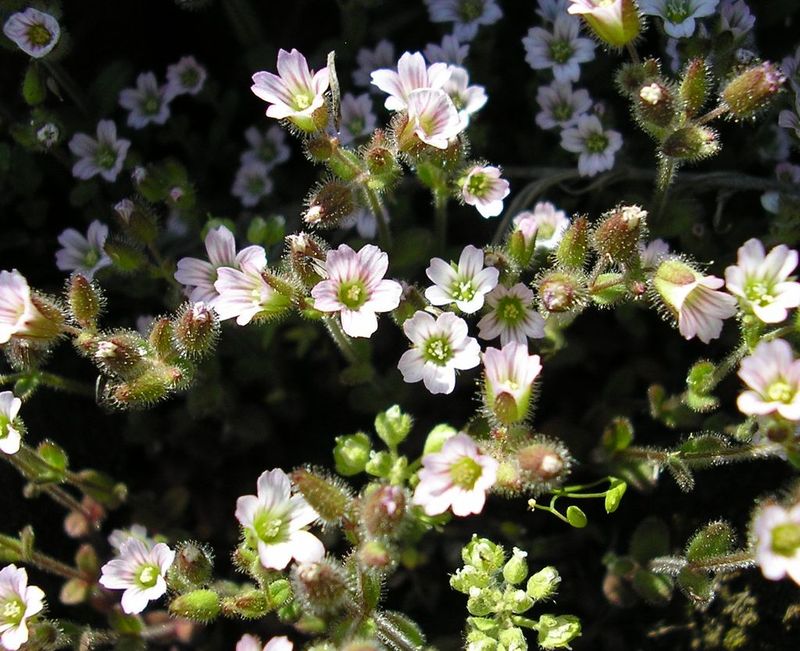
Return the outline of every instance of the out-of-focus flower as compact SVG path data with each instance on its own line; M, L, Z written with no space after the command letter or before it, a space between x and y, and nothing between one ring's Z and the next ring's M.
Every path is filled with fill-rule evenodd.
M424 57L431 63L443 63L461 66L469 53L470 45L460 43L457 37L453 35L445 35L440 44L432 43L427 45L424 50Z
M203 89L207 76L205 68L199 64L193 56L184 56L176 63L168 66L166 75L167 81L166 90L166 94L169 99L185 94L196 95Z
M595 45L592 40L579 35L579 20L565 13L556 19L552 31L539 27L534 27L529 30L527 36L522 39L526 52L525 60L534 70L552 69L555 79L559 81L577 81L580 76L580 64L593 60Z
M421 141L433 147L440 149L446 149L450 143L466 126L449 96L442 89L419 89L411 92L408 98L408 122L400 138L404 138L407 131L412 132Z
M640 242L640 258L643 269L655 269L659 264L669 253L669 244L665 241L660 239L656 239L645 245Z
M722 0L720 7L720 27L722 32L729 32L733 35L734 39L740 39L752 30L755 24L756 20L745 0Z
M474 206L485 219L499 215L503 208L503 201L510 191L510 186L507 180L501 178L501 172L499 168L492 166L474 166L466 173L461 182L461 196L466 204Z
M267 643L262 646L260 639L250 634L245 634L238 642L234 651L292 651L293 647L293 643L285 636L279 636L271 638Z
M136 88L126 88L120 92L119 101L120 106L128 110L127 124L136 129L140 129L151 123L156 124L164 124L170 116L170 110L169 103L171 98L168 94L166 86L159 86L155 75L152 71L139 74L136 81Z
M765 578L772 580L781 580L787 575L800 586L800 504L796 504L788 509L772 502L759 508L754 519L752 528L755 539L756 560Z
M738 251L737 264L726 269L725 273L726 285L729 292L738 297L764 323L778 323L786 319L788 309L800 306L800 283L790 280L790 274L796 268L798 261L798 254L784 245L777 245L767 255L762 243L756 239L749 239Z
M4 34L24 52L34 58L42 58L52 51L58 42L61 30L58 21L51 15L34 8L30 7L21 12L13 13L4 24L3 29Z
M780 127L793 130L798 138L800 138L800 93L799 91L795 99L795 106L794 110L786 109L782 110L779 115L778 123Z
M236 323L241 326L246 325L258 316L266 317L283 312L289 306L289 298L278 292L270 285L262 275L265 265L260 265L260 260L254 261L249 260L240 262L240 268L219 267L214 287L218 295L212 306L222 321L236 317Z
M794 421L800 420L800 360L795 359L791 346L783 339L760 342L752 354L742 360L738 374L750 389L740 394L737 401L737 406L742 413L750 415L765 415L777 412L781 417Z
M558 17L566 14L568 5L570 0L538 0L538 7L535 12L546 22L554 23Z
M487 492L495 483L498 464L495 459L482 453L473 439L465 433L458 433L446 440L440 451L425 455L422 460L423 467L419 472L420 481L415 490L412 503L422 506L427 515L437 515L451 509L455 516L464 516L480 513L484 506Z
M475 37L480 26L493 24L503 16L502 11L495 0L425 0L431 22L453 22L453 35L463 42L469 42Z
M273 125L264 132L254 126L248 128L244 134L250 148L241 154L240 161L242 165L255 161L259 161L265 165L269 171L290 158L290 149L286 142L285 131L277 125Z
M273 183L270 177L267 165L259 160L251 160L242 164L237 171L231 190L232 195L238 197L242 205L246 207L256 206L262 198L270 194L273 188Z
M354 212L342 219L340 223L340 228L347 229L355 227L359 237L367 240L371 240L375 238L377 233L377 220L373 212L366 208L357 208ZM389 215L384 212L385 217L389 222Z
M325 263L327 279L320 282L311 290L315 309L325 312L339 312L344 332L353 337L370 337L378 328L376 313L388 312L398 307L402 290L401 285L395 281L384 279L388 266L388 255L373 245L366 245L357 252L345 244L341 244L337 249L328 252Z
M575 125L581 117L587 113L592 107L592 101L587 90L583 89L573 89L571 82L560 82L555 80L548 86L540 86L537 91L537 102L542 110L535 117L536 125L544 129L551 129L558 126L563 129Z
M262 247L254 245L244 248L237 254L234 234L223 225L209 230L205 238L205 246L209 261L187 257L178 261L174 278L183 285L191 302L203 302L213 307L219 294L214 285L218 278L218 269L226 267L239 269L245 264L259 271L265 267L267 262L266 253Z
M442 88L448 94L459 113L460 117L465 124L469 123L470 116L479 111L486 103L488 98L483 87L478 85L469 86L469 73L464 67L450 65L450 76Z
M301 494L293 494L290 479L281 469L276 468L261 474L257 482L257 495L248 495L237 498L235 516L243 528L247 543L257 550L262 566L268 569L282 570L294 559L302 563L318 562L325 554L324 545L306 529L319 516Z
M594 115L584 115L579 118L576 126L564 130L561 135L561 146L566 150L573 153L579 154L578 169L581 176L592 176L613 167L616 153L622 146L622 136L618 131L604 129L598 117Z
M146 527L139 524L132 524L129 529L114 529L108 537L109 544L119 553L124 543L131 538L139 539L146 547L151 548L156 544L156 541L148 536Z
M424 311L418 311L403 323L403 330L412 343L412 348L404 353L399 360L398 367L406 383L414 383L422 380L426 388L433 394L449 394L454 390L456 370L464 370L476 367L480 362L480 348L477 341L468 335L468 327L466 322L451 312L444 312L436 318Z
M346 92L341 101L341 128L339 134L339 138L342 144L348 145L359 139L372 133L376 125L376 117L373 111L373 105L370 96L366 93L356 96Z
M388 68L394 65L396 60L394 50L394 45L386 39L381 39L374 49L361 48L356 55L356 60L358 67L353 73L353 83L358 86L362 87L369 88L371 84L371 73L379 69Z
M59 127L55 123L48 122L41 126L36 132L36 136L37 140L43 148L48 149L57 143L61 134Z
M780 66L783 73L796 93L800 92L800 46L798 46L793 55L788 56L783 59Z
M28 641L29 635L27 620L34 616L43 610L45 594L39 587L28 585L27 571L12 564L4 567L0 571L0 645L10 651L15 651Z
M696 27L696 19L713 15L716 11L719 0L639 0L639 7L642 14L657 16L664 20L664 31L673 38L688 38L694 34Z
M544 337L544 319L533 307L534 295L533 291L523 283L518 283L510 287L498 284L486 297L486 302L491 310L478 321L479 335L481 339L490 340L499 336L502 347L512 342L527 344L527 337L538 338Z
M142 612L146 607L149 601L158 599L167 592L165 577L175 558L175 552L164 543L158 543L149 547L139 539L131 537L120 546L119 557L106 563L101 569L102 574L98 583L109 589L124 590L121 601L122 608L125 613L134 614Z
M19 450L21 442L21 435L18 428L19 424L15 427L15 421L22 404L20 399L14 396L13 391L4 391L0 393L0 451L8 455L15 454Z
M115 181L124 164L130 144L129 140L117 138L116 124L110 120L100 120L97 126L96 139L84 133L75 133L69 143L69 149L78 159L72 169L72 173L76 178L87 180L99 174L104 180L111 182Z
M64 230L58 237L58 242L63 247L56 252L56 265L61 271L78 272L90 281L98 270L111 264L111 260L104 251L104 247L108 234L108 226L96 220L90 223L86 237L73 228Z
M453 263L449 264L440 258L431 258L430 265L426 270L426 275L434 284L425 291L425 296L432 305L446 305L454 302L461 311L469 314L480 310L484 303L484 298L497 284L500 272L494 267L484 267L484 251L468 244L462 252L457 265Z
M26 279L16 270L10 271L0 271L0 344L5 344L14 336L34 339L51 340L59 335L61 331L61 324L49 318L42 313L36 303L37 299L32 293Z
M384 104L387 109L393 111L401 111L408 108L410 94L415 91L423 89L440 89L448 79L450 74L450 69L448 65L443 63L434 63L428 67L421 52L405 52L397 62L397 70L388 68L375 70L371 74L372 84L389 95Z
M541 371L542 368L539 355L529 355L527 341L522 343L512 342L504 345L502 349L488 348L482 356L485 370L485 397L487 407L500 416L501 420L506 423L517 422L524 419L529 409L534 381Z
M524 211L515 216L513 221L514 227L522 233L527 247L535 239L536 248L551 250L557 246L570 224L569 220L565 212L556 208L551 202L537 202L532 211Z

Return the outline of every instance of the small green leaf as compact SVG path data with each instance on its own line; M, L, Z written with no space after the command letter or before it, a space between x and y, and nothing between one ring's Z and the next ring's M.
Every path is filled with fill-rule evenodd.
M733 548L735 537L733 529L727 522L717 521L707 525L695 533L687 545L685 557L691 563L723 555L729 553Z
M641 564L646 564L650 559L668 554L670 550L669 537L669 529L663 521L656 517L650 516L642 521L632 535L629 552Z
M605 509L607 513L611 513L617 510L621 501L621 500L627 489L627 483L617 477L612 477L610 486L606 493L604 503Z
M654 573L643 569L639 569L634 574L632 584L637 593L646 601L652 605L657 606L662 606L667 604L671 600L673 588L673 579L668 576Z
M609 452L616 452L626 449L632 443L634 436L633 426L630 420L624 417L616 417L606 427L603 433L602 440L603 447Z
M684 593L693 603L697 608L704 609L713 601L715 594L714 580L704 572L693 570L687 567L679 573L677 581L678 585Z
M584 512L578 507L574 505L570 505L567 509L566 514L567 519L572 526L576 528L584 528L588 523L588 519Z

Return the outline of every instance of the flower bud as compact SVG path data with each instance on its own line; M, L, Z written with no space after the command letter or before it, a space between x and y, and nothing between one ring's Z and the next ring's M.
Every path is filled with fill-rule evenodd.
M662 129L668 127L675 115L675 103L673 97L673 91L662 81L658 80L647 83L640 87L635 99L636 113L645 128L650 131Z
M201 590L196 590L183 594L172 600L169 606L170 615L181 617L200 622L209 622L214 620L220 614L220 602L219 595L212 590L203 589Z
M556 270L544 274L538 281L538 292L542 307L546 312L561 313L581 309L585 303L586 290L584 281L576 274Z
M213 568L213 555L207 547L193 542L184 542L179 544L174 561L170 568L168 577L171 581L175 579L184 586L200 587L206 585L210 579Z
M635 99L642 86L656 79L660 76L660 63L655 59L646 59L640 63L626 63L621 66L616 74L615 80L622 93L634 99Z
M122 206L118 203L121 208L116 211L121 218L122 224L128 236L135 241L144 244L152 244L156 239L158 235L158 227L157 218L147 206L139 202L127 200L127 203Z
M363 472L369 459L369 455L371 448L371 442L368 436L363 432L358 432L354 434L336 437L336 444L333 453L335 464L335 468L337 473L344 476L351 476Z
M322 471L309 468L299 468L291 473L291 479L299 491L324 522L333 524L339 522L346 513L352 506L353 500L349 490L344 483Z
M392 317L396 324L400 326L409 318L411 318L418 310L423 310L428 304L422 293L416 286L408 284L401 280L402 291L399 305L392 313Z
M368 183L371 189L380 192L384 191L395 183L399 177L401 170L394 151L387 139L385 133L379 129L374 132L370 142L364 150L363 157L370 175Z
M405 516L408 500L403 488L399 486L371 483L365 489L361 499L361 514L364 528L370 536L391 536L401 524Z
M502 547L488 539L479 537L474 534L471 540L462 550L462 559L465 564L474 567L481 572L492 573L498 571L502 568L505 562L505 553Z
M323 278L324 264L328 247L325 242L315 236L308 233L302 232L287 236L288 258L292 270L305 286L309 287L314 285Z
M92 329L96 328L97 323L104 301L102 293L98 286L88 280L80 274L73 274L70 279L67 290L67 300L72 316L83 328Z
M367 570L374 570L380 572L388 572L395 566L395 558L390 548L385 544L377 540L370 540L362 543L357 550L357 560L360 567Z
M307 138L304 144L306 153L309 158L312 162L321 163L327 162L333 154L335 147L330 136L324 133L319 133Z
M581 635L581 626L580 621L577 617L569 615L561 615L557 616L548 614L544 614L539 618L538 627L538 644L543 649L570 648L569 643L577 637Z
M592 243L594 248L600 256L610 263L627 267L633 266L639 257L639 244L646 229L646 222L647 212L638 206L621 206L605 214L602 220L595 229L592 235Z
M682 102L684 111L687 117L693 117L698 114L705 104L708 98L710 83L709 69L704 59L696 58L689 61L684 72L679 88L678 94Z
M140 408L152 405L165 398L172 392L186 386L191 379L192 375L189 368L184 366L158 363L147 365L143 373L135 378L124 382L107 384L102 389L102 397L114 406L122 408Z
M565 232L556 249L555 253L556 261L564 267L579 270L583 269L588 251L589 228L588 221L585 216L579 216L573 221Z
M561 578L557 570L551 566L547 566L529 578L526 588L527 594L535 601L541 601L550 599L556 594Z
M513 589L507 588L503 595L503 600L505 608L516 614L520 614L528 610L533 606L534 602L532 598L526 594L526 591L521 589Z
M237 615L245 619L259 619L265 616L270 610L270 605L267 597L263 591L259 590L247 590L242 593L224 598L221 605L222 612L227 616Z
M181 354L194 359L202 357L212 350L218 339L220 327L218 318L214 310L202 302L184 304L173 322L174 341Z
M503 629L499 633L498 638L501 648L509 650L518 650L527 649L528 645L523 633L522 629L516 626ZM518 612L525 612L526 609Z
M147 264L147 259L143 252L136 246L128 240L118 237L109 237L103 247L105 252L109 257L117 270L124 273L131 273L140 269Z
M158 317L151 322L148 338L149 343L158 358L164 360L170 360L175 357L176 351L173 342L173 323L168 317Z
M303 219L306 224L322 228L333 228L338 226L341 221L355 210L356 206L352 189L348 184L337 180L328 180L320 185L307 199L307 209L303 215Z
M148 344L140 334L130 330L120 330L106 335L101 335L94 338L89 345L89 351L94 362L103 370L110 375L124 379L132 379L140 375L146 367L146 361L150 352Z
M771 100L781 89L786 80L785 76L775 64L768 62L764 62L740 73L729 82L722 91L720 97L730 114L738 118L748 118L767 106Z
M334 612L340 608L348 597L347 582L343 568L334 561L324 560L314 563L305 563L295 566L292 572L292 580L296 595L311 613L319 615Z
M467 602L467 609L470 614L477 617L485 616L495 611L496 607L503 597L500 591L495 588L487 588L483 589L475 588L471 588Z
M717 132L707 126L691 125L677 129L667 136L661 145L661 153L670 158L694 162L707 158L717 153L720 147Z
M398 405L394 405L387 410L377 415L374 422L375 429L379 438L391 448L392 448L403 442L410 432L413 424L413 419L409 414L403 413Z
M513 550L512 557L506 563L503 568L503 576L506 582L515 585L521 583L527 578L528 572L528 566L526 561L527 553L515 547Z
M539 437L531 443L519 449L516 453L516 459L519 467L521 480L527 484L531 489L538 490L560 484L569 473L571 465L571 460L566 449L559 443L544 437Z

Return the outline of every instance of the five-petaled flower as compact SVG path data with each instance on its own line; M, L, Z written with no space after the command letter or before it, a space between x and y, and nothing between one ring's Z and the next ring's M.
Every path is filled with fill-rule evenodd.
M122 608L125 613L134 614L142 612L146 607L149 601L158 599L166 593L167 587L165 577L175 558L175 552L164 543L160 543L150 546L136 537L131 537L120 546L118 558L111 560L102 567L99 583L107 588L115 590L124 590L121 601Z
M800 503L787 508L775 503L767 503L759 508L753 521L752 529L755 539L755 550L756 560L765 578L772 580L781 580L787 575L800 586Z
M463 312L468 314L476 312L483 307L485 295L497 286L499 271L494 267L484 267L484 251L468 244L462 251L457 265L438 258L432 258L425 274L435 284L426 290L425 295L430 303L437 306L453 303Z
M76 133L69 142L69 149L78 159L72 169L73 176L83 180L87 180L99 174L104 180L111 182L115 181L125 161L130 144L129 140L117 138L116 124L110 120L102 120L97 123L96 139L84 133Z
M478 323L479 332L478 336L483 339L490 340L499 336L502 347L511 342L526 344L528 337L537 338L544 337L544 319L532 306L534 299L534 293L528 286L521 282L509 287L499 284L491 292L486 295L486 302L490 309L488 313L484 315Z
M61 30L58 21L51 15L30 6L23 11L12 14L5 23L3 27L3 33L24 52L34 58L42 58L52 51L58 42Z
M96 272L105 267L111 265L111 260L105 252L104 247L108 234L108 227L95 219L89 226L86 236L71 228L65 230L58 237L58 242L63 247L56 252L56 266L63 271L76 272L91 280Z
M28 585L27 571L12 564L4 567L0 571L0 646L10 651L15 651L27 642L29 638L27 620L31 618L43 610L45 594L39 587Z
M461 181L461 196L466 204L475 206L479 213L485 218L495 217L501 213L503 208L503 201L510 192L510 185L508 181L502 178L500 169L496 167L476 165L469 169Z
M779 339L772 341L763 341L758 344L752 354L742 360L738 374L749 388L738 397L737 404L742 413L750 415L767 415L775 413L786 419L794 421L800 420L800 360L795 359L791 346L784 340Z

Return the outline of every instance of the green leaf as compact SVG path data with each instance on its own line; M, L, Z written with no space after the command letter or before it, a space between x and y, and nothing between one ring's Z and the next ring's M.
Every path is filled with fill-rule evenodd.
M654 573L643 569L639 569L634 573L632 584L637 594L650 604L656 606L664 606L671 600L674 583L672 578L668 576Z
M626 449L632 442L634 438L634 431L632 423L628 418L622 417L616 417L606 427L602 436L602 446L609 452L616 452Z
M723 521L717 521L707 525L695 533L688 543L686 549L686 558L691 563L727 554L732 551L735 539L734 531L728 523Z
M605 509L607 513L611 513L617 510L623 496L627 489L627 483L621 479L612 476L611 481L611 485L606 493L604 503Z
M66 452L58 445L51 441L47 440L39 444L37 451L40 456L45 462L58 471L65 471L68 465L68 458Z
M646 564L650 559L668 554L670 550L669 537L669 529L663 521L653 515L642 521L632 535L629 552L642 565Z
M570 505L567 509L566 514L567 519L572 526L576 528L584 528L588 523L588 519L584 512L578 507L574 505Z
M397 651L407 651L411 649L421 649L425 644L425 636L418 625L404 614L393 611L386 611L376 615L375 620L381 640Z
M31 62L26 72L23 82L22 91L23 97L26 103L31 106L35 106L42 103L46 97L47 91L45 83L38 66L35 62Z
M715 592L714 579L708 576L705 572L693 570L687 567L680 572L677 579L678 586L697 608L704 609L714 600Z

